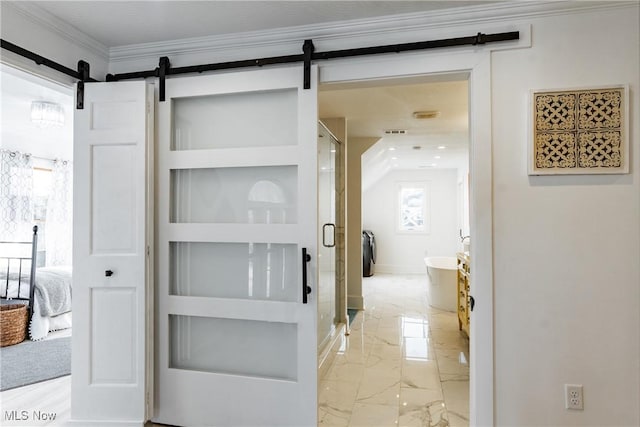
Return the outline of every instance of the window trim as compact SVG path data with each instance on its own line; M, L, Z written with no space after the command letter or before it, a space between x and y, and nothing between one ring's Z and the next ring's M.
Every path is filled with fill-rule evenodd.
M430 226L431 213L430 192L430 183L427 181L401 181L396 182L395 191L395 204L394 208L395 212L395 232L398 234L413 235L427 235L431 233ZM401 193L404 188L419 188L423 190L424 197L422 205L423 215L424 220L422 229L411 230L401 229L402 208Z

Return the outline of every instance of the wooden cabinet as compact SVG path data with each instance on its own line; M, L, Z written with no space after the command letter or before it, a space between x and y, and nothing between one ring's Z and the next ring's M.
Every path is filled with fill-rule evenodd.
M457 253L457 308L459 329L465 332L469 337L470 325L470 296L469 292L470 288L470 265L468 253Z

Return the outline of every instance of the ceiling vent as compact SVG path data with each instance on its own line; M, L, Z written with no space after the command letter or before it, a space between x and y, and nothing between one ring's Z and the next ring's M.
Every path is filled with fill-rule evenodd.
M387 135L403 135L407 133L407 130L403 129L388 129L383 132Z

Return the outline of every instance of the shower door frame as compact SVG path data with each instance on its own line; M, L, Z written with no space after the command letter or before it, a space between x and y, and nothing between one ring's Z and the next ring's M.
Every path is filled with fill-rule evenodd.
M339 272L340 252L339 233L338 228L341 222L338 206L339 202L339 179L340 141L334 136L329 128L320 119L319 124L318 157L318 231L318 282L319 286L318 293L318 324L320 328L322 302L320 296L323 291L322 286L322 256L328 253L332 254L333 290L333 297L332 326L327 335L321 336L319 331L319 337L318 349L322 353L335 335L340 323L344 322L344 316L341 312L341 302L338 276ZM330 139L330 151L329 156L334 153L332 164L333 175L330 187L333 193L333 202L331 208L333 209L331 222L323 223L322 211L324 202L321 190L328 190L322 187L322 174L325 170L322 165L323 151L321 145L321 129L325 130ZM329 229L333 235L331 241L327 238ZM322 365L322 359L318 362Z

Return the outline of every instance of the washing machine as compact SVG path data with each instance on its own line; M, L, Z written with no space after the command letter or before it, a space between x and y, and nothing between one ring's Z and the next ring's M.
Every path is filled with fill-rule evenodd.
M371 277L374 273L374 268L376 252L375 240L375 236L373 232L369 230L364 230L362 233L362 243L363 265L363 277Z

